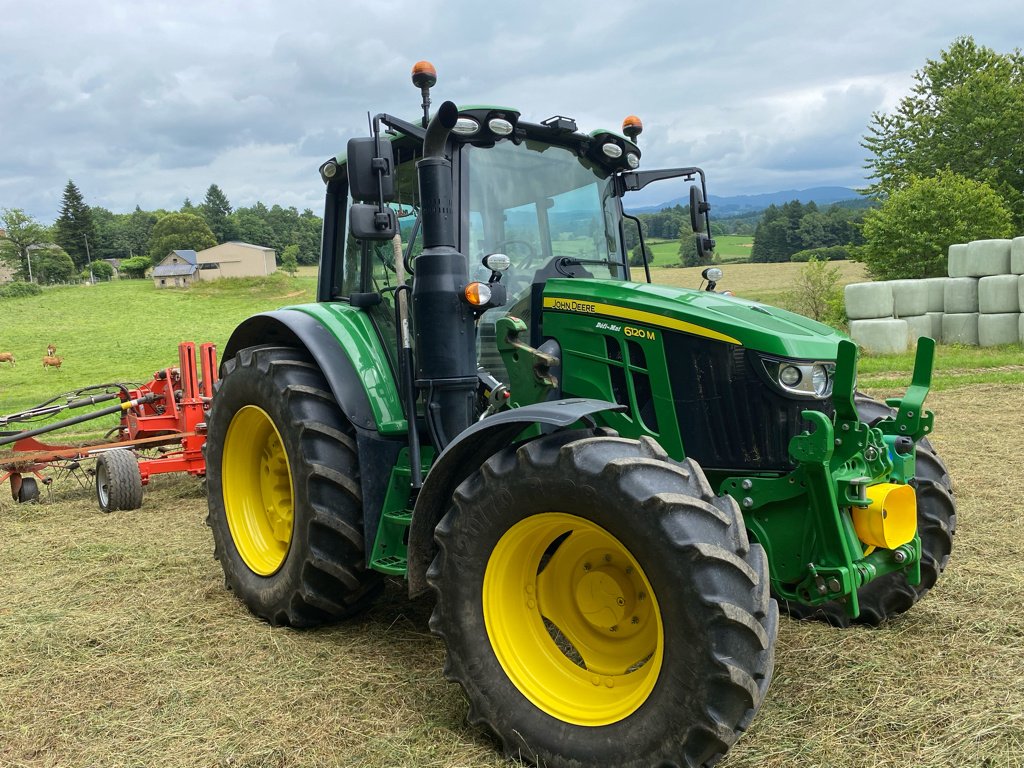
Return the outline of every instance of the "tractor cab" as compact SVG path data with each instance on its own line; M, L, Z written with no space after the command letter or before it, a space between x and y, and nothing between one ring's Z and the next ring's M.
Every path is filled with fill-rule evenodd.
M452 163L452 227L456 249L467 257L469 282L501 283L503 299L500 305L482 307L476 324L479 360L498 377L505 380L505 369L494 347L494 326L500 317L515 316L526 322L532 343L539 344L543 287L549 278L594 278L619 281L632 279L624 227L637 227L622 210L622 194L648 183L636 169L641 153L634 140L640 129L638 118L630 117L624 127L633 138L602 130L581 134L571 118L556 116L537 124L521 120L518 111L501 107L463 106L443 150ZM370 184L370 203L392 210L396 224L394 238L358 237L349 225L352 208L362 202L352 194L351 176L367 173L352 156L331 159L320 169L328 188L318 302L348 301L369 311L389 352L396 347L395 295L400 283L411 283L417 256L423 250L422 213L416 166L423 156L424 127L385 114L378 116L380 154L392 177L383 195ZM669 174L692 179L700 174L699 200L703 200L703 173L689 167ZM500 273L488 258L503 253Z

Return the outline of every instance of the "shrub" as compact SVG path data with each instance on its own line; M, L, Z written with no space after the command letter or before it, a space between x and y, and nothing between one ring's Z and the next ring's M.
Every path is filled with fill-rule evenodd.
M13 282L4 285L0 285L0 298L19 298L39 295L43 292L41 287L37 284L25 282Z
M840 269L824 260L811 258L802 269L792 288L786 295L786 305L792 310L833 327L844 326L847 322L843 298L843 291L839 284Z
M796 262L808 262L812 259L816 259L820 261L831 261L846 260L850 259L850 251L848 247L844 246L832 246L828 247L815 248L799 251L792 255L791 261Z

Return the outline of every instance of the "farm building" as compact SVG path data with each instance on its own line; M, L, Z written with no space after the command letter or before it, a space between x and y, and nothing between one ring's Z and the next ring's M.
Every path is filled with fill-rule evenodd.
M274 249L240 242L228 242L198 252L190 250L172 250L154 269L152 274L156 287L187 287L197 280L212 280L223 277L239 277L268 275L276 271L276 255Z
M175 287L188 287L194 280L198 279L196 275L198 271L197 260L197 253L193 250L172 250L153 270L152 275L156 288Z
M207 280L223 277L240 277L268 275L276 271L276 255L274 249L241 242L228 242L197 252L197 264L201 272L200 279Z

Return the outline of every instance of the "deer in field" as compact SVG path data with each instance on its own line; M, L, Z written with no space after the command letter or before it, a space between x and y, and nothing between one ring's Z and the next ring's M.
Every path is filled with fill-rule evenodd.
M53 367L59 370L64 357L48 356L44 356L42 359L42 364L44 369L48 367Z
M0 362L9 362L12 367L16 366L15 365L15 355L11 352L0 352Z
M49 344L48 343L46 355L49 357L54 357L57 348L53 343Z

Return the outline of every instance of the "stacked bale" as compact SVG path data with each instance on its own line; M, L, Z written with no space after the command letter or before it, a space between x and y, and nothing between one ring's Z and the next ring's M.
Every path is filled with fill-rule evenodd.
M1021 339L1020 330L1021 305L1020 300L1020 276L1011 274L1004 274L979 278L979 323L978 327L979 345L990 346L1015 343Z
M927 315L930 303L930 294L931 286L924 280L909 280L901 280L889 281L894 297L893 313L895 317L906 321L908 328L908 341L910 346L916 345L918 339L923 336L932 336L932 319Z
M923 335L945 343L988 346L1018 342L1024 345L1024 236L1013 239L994 239L951 245L948 254L948 278L937 278L854 284L846 287L845 295L851 337L869 352L901 352Z
M844 293L851 338L859 345L870 352L883 353L898 353L906 350L909 338L908 324L905 320L893 318L894 308L894 294L891 282L877 282L852 284L845 286Z

